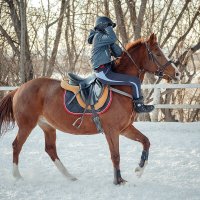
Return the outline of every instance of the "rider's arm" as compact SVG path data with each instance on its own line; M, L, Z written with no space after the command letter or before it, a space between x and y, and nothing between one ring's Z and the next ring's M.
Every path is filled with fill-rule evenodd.
M110 45L111 53L112 56L116 57L120 57L121 56L123 51L122 50L118 44L114 43Z
M92 44L93 39L96 32L95 31L91 29L90 32L90 33L88 37L88 43L91 44Z
M95 35L96 39L95 38L96 47L99 47L112 44L116 42L117 38L112 26L109 26L107 27L103 30L102 31L98 31L98 34Z

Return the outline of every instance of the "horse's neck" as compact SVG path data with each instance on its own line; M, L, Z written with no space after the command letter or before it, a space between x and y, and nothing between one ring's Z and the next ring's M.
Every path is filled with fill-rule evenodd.
M117 73L126 74L130 76L135 76L139 78L141 82L143 82L144 76L144 72L141 73L137 67L138 66L136 66L131 62L133 61L128 62L130 61L126 58L122 57L123 58L119 58L116 63L114 70Z
M141 39L137 40L132 44L130 42L130 46L128 48L129 53L131 57L131 59L125 51L122 55L116 62L115 72L125 74L132 76L135 76L139 78L141 82L143 81L144 77L144 72L139 68L142 67L144 58L140 55L143 55L143 49L141 48L143 43L141 42L144 40ZM133 62L132 60L133 58Z

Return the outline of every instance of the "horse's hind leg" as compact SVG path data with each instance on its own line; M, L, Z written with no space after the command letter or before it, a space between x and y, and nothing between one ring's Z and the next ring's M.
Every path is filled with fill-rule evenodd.
M144 169L148 162L148 157L150 145L149 139L133 126L131 125L128 127L123 131L122 135L128 138L139 142L142 143L143 147L143 149L140 162L138 167L135 170L136 173L138 177L142 177L141 176L143 173Z
M19 156L21 150L23 145L25 142L27 138L30 134L33 128L28 126L24 127L20 127L19 125L19 130L17 135L14 141L13 142L12 147L13 145L13 176L18 179L21 178L21 175L18 168Z
M48 154L60 172L66 177L74 181L74 180L78 180L73 176L71 175L62 163L59 158L57 154L56 147L56 129L55 129L46 123L40 121L39 124L39 125L42 129L44 131L45 139L45 150Z

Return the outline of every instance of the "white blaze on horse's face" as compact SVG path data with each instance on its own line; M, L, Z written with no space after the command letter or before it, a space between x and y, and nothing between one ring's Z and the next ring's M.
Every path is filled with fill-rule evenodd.
M172 66L174 68L174 72L173 77L171 74L170 77L173 78L173 80L178 81L180 80L181 74L177 67L176 67L174 63L171 63L170 66ZM167 61L170 61L169 57L165 55L165 54L162 49L158 46L159 50L160 50ZM167 71L167 66L166 69ZM165 70L164 71L165 73Z

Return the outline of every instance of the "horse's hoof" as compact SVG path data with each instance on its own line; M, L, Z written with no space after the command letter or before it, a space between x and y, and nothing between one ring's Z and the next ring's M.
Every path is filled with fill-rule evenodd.
M13 177L17 180L23 180L23 177L19 174L17 174L13 173Z
M135 172L137 177L140 178L142 175L146 166L148 163L146 160L143 167L138 166L137 168L136 166Z
M16 182L17 181L18 182L19 181L23 181L25 179L21 176L13 176Z
M125 185L127 181L121 178L117 180L115 180L112 182L116 185Z
M136 167L135 172L137 177L140 178L142 176L143 172L142 168L140 167Z

